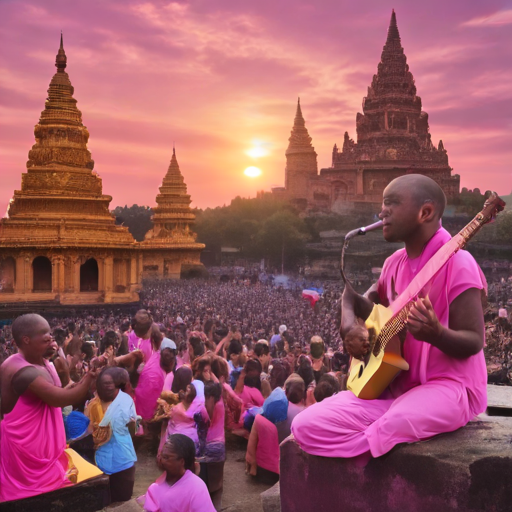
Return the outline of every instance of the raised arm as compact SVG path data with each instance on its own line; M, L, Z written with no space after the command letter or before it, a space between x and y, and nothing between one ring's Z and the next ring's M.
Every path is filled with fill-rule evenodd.
M54 407L63 407L78 403L85 399L92 383L96 376L94 372L87 373L81 381L75 386L71 388L62 388L50 383L41 376L36 368L27 368L17 373L13 379L13 388L19 396L28 390L47 404Z

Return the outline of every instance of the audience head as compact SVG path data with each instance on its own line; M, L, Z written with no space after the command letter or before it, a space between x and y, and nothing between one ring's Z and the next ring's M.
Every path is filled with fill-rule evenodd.
M298 404L302 402L305 397L306 387L303 379L296 373L292 373L287 379L284 385L285 392L287 397L290 402L294 404Z
M15 319L12 325L12 336L18 348L24 353L33 357L43 357L48 350L52 343L50 327L47 321L41 316L37 314L25 314Z
M203 382L211 381L211 358L208 356L204 356L197 358L193 361L192 366L192 370L194 379L199 380Z
M250 359L245 364L244 368L245 372L244 385L261 390L261 375L262 369L261 364L258 360Z
M172 393L179 393L180 391L184 392L189 384L192 382L192 370L186 366L182 366L176 370L173 381L171 389Z
M159 469L165 471L168 477L175 478L179 478L184 475L187 470L194 472L195 464L195 455L196 451L194 442L189 437L182 434L172 434L164 445L158 457L158 463Z
M151 314L147 310L141 309L135 315L132 321L132 327L137 337L147 339L150 335L150 330L153 323L153 319Z
M337 393L340 389L340 385L338 380L332 375L326 372L320 379L314 390L314 396L316 401L319 402Z
M314 374L310 358L302 354L299 358L297 373L303 378L307 389L310 383L314 381Z
M270 375L270 384L272 389L279 387L283 387L286 380L289 376L291 372L290 362L286 359L273 359L271 363L271 370L269 365Z
M321 337L319 336L314 336L311 338L310 347L310 352L311 356L315 359L319 359L323 357L325 350L325 346L323 341Z
M190 336L188 341L189 345L189 349L190 361L193 362L197 358L205 354L205 347L204 343L199 336Z

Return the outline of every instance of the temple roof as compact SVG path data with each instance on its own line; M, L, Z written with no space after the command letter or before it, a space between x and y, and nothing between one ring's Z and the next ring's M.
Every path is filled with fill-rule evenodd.
M314 148L311 143L312 139L309 135L301 109L300 102L300 97L298 100L294 123L289 140L289 145L285 154L288 155L294 153L313 153L316 155Z

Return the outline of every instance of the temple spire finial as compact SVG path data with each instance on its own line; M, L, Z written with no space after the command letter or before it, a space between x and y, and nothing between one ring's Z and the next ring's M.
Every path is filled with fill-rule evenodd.
M60 47L58 53L56 57L56 61L55 65L57 68L57 72L62 73L64 73L67 65L67 58L64 50L63 43L63 35L61 30Z
M300 103L300 98L299 96L298 100L296 113L294 123L295 126L305 126L305 121L302 114Z
M386 44L390 43L390 42L398 40L400 43L400 37L397 25L396 16L394 9L393 8L388 31L387 40Z

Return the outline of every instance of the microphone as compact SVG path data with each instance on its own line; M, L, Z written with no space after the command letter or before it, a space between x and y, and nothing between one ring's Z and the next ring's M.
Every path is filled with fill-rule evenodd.
M365 235L367 232L382 228L383 224L383 221L379 221L370 225L361 227L353 230L347 233L344 240L346 242L352 238L359 235Z

